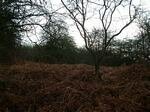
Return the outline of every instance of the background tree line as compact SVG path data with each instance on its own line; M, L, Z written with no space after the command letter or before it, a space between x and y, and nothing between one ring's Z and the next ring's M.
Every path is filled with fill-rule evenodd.
M55 63L77 63L75 64L81 63L90 64L94 64L94 60L85 47L80 48L76 46L75 42L74 42L72 37L67 33L66 33L67 28L63 27L60 28L62 28L60 32L53 31L56 33L53 38L47 34L45 32L42 38L46 38L44 44L40 46L34 45L36 46L24 46L20 47L20 52L23 55L19 57L21 57L25 60L29 60L42 62ZM103 65L114 66L118 66L124 64L143 63L149 63L150 61L150 18L147 16L143 17L145 18L139 20L139 27L140 31L136 37L133 37L133 39L113 40L112 44L109 47L104 58L103 59L101 63ZM98 31L98 33L102 34L102 31ZM57 26L56 28L60 27L61 26ZM93 30L94 34L95 30ZM52 33L51 31L48 33ZM58 25L62 25L62 22L61 24Z
M150 19L148 15L143 18L139 18L139 27L140 31L138 35L132 39L118 40L114 39L115 36L119 35L126 26L121 29L119 33L113 34L107 29L109 26L106 27L103 18L100 19L103 24L104 29L94 29L89 33L81 36L87 39L84 41L89 42L82 48L78 48L73 39L69 34L67 25L62 18L57 15L57 17L55 16L56 12L48 12L45 6L46 2L47 1L37 0L2 0L0 2L0 63L11 63L23 60L51 63L67 63L76 64L81 63L90 64L94 65L99 59L103 59L97 64L103 65L116 66L123 64L142 63L146 62L146 63L150 61ZM39 45L38 43L30 45L26 45L22 44L22 38L26 36L25 33L33 29L36 26L40 26L42 29L41 42ZM34 18L39 17L46 17L46 22L44 25ZM115 3L114 11L122 2L121 0L119 3ZM135 15L129 19L131 19L127 25L135 19ZM80 12L81 7L77 6L80 8L75 7L75 11L76 10ZM82 15L84 20L85 15ZM92 41L86 41L89 39ZM129 5L130 8L131 1ZM75 22L80 22L76 20ZM101 52L105 52L104 54Z

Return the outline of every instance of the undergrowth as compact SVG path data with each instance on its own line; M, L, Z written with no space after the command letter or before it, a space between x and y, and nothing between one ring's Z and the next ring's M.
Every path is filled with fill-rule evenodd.
M9 66L5 66L5 71L4 67L0 67L0 111L3 112L9 111L10 112L150 112L150 69L142 65L135 65L115 67L102 67L101 73L103 74L102 79L104 80L100 82L96 80L93 73L94 71L92 66L82 64L78 65L54 64L46 64L27 62L29 63L17 64Z

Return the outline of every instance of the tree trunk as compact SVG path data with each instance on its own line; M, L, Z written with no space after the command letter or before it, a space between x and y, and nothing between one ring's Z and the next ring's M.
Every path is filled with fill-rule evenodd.
M100 72L100 63L97 62L99 61L95 62L95 71L96 79L102 80L101 79L102 74Z

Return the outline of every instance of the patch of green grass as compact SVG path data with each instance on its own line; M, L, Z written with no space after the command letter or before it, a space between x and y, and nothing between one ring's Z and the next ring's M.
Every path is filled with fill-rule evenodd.
M7 85L7 81L1 80L0 81L0 90L2 90L6 89Z

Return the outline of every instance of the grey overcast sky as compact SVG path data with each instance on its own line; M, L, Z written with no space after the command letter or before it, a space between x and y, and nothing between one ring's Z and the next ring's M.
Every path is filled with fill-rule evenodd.
M80 47L84 45L84 42L78 31L75 26L74 24L73 26L73 21L71 19L67 18L66 19L66 23L68 24L69 28L69 32L70 34L74 39L77 45L78 46ZM138 32L138 28L136 24L134 23L132 23L129 27L124 30L117 38L121 39L126 38L133 38ZM89 20L86 25L89 30L90 30L95 27L98 28L100 28L100 24L98 23L100 23L99 19L94 19L96 18ZM141 4L143 8L143 9L148 10L150 11L150 0L134 0L132 1L136 4L142 3ZM54 11L55 10L62 6L61 1L62 0L51 0L51 1ZM117 22L113 25L111 29L119 28L124 21L118 22L118 20L116 20ZM122 14L126 13L126 11L120 11L122 12L118 13L118 16L123 16ZM33 36L32 39L33 41L37 41L36 40ZM46 0L49 2L50 0ZM64 12L64 9L63 10Z
M66 19L67 24L68 22L69 27L69 31L70 35L74 37L74 39L78 46L83 46L84 44L84 42L75 26L74 26L72 21L68 19ZM136 24L134 23L132 23L129 27L124 30L117 38L121 39L126 38L133 38L138 32L138 28ZM136 4L141 4L143 8L143 9L148 10L150 10L150 0L133 0L133 3ZM96 20L97 19L93 19L89 20L87 24L86 24L88 29L90 30L91 29L94 27L99 28L99 23L100 23L98 19ZM56 7L56 9L61 6L61 4L60 0L51 0L51 1L53 5L55 9ZM125 22L123 21L122 21L118 23L117 21L117 27L120 26L121 26L122 22ZM120 12L121 14L119 15L119 12L118 15L119 17L120 15L123 16L122 14L127 12L126 11L122 11ZM116 25L112 27L112 29L116 27Z

